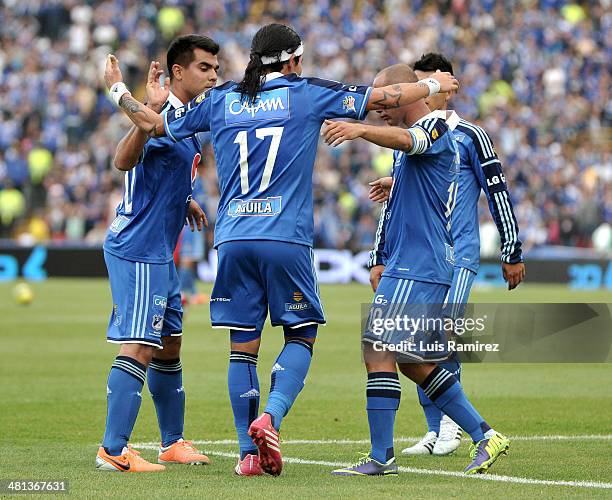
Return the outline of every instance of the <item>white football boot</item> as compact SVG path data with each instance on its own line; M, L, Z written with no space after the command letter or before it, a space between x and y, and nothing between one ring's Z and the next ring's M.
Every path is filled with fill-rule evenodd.
M462 430L451 418L444 414L440 423L440 433L438 439L437 439L433 448L433 455L442 456L451 454L458 449L461 443L462 434Z
M437 440L437 435L434 431L429 431L425 435L419 442L412 446L402 450L402 455L428 455L432 454L435 444Z

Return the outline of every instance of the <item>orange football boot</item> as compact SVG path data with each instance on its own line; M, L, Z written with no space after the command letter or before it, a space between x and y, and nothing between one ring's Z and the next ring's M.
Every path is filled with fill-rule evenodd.
M192 442L181 439L167 447L160 447L158 457L158 464L177 464L206 465L210 464L210 460L206 455L199 453L197 449L193 446Z
M122 454L118 456L112 456L107 453L103 447L99 448L96 458L96 470L104 471L125 472L160 472L165 470L165 466L157 464L151 463L140 456L140 453L129 445L123 448Z

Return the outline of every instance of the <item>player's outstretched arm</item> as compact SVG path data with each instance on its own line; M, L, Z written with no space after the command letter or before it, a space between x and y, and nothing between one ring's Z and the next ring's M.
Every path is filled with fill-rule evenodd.
M427 78L415 83L401 83L372 89L366 107L367 111L392 108L396 108L413 103L420 99L436 93L458 90L459 84L457 80L448 72L437 72Z
M358 138L362 138L377 145L395 150L410 151L413 146L412 136L404 129L398 127L380 126L375 126L358 123L350 123L348 122L325 120L325 128L322 133L327 144L335 147L348 140L353 140Z
M125 136L122 138L117 147L113 161L114 165L118 170L125 171L131 170L138 162L149 137L145 132L136 126L132 126ZM169 79L166 79L165 84L162 86L159 81L162 74L161 65L158 61L152 61L149 70L146 89L147 95L147 106L157 113L161 112L169 94Z
M110 54L107 58L104 76L105 83L115 104L117 104L137 127L145 132L148 136L157 137L165 135L163 117L131 96L131 94L123 82L122 75L119 66L117 58Z

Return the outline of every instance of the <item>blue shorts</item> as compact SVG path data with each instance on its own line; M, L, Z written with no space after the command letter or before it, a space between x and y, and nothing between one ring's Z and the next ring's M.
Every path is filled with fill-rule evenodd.
M182 259L186 259L198 262L203 260L205 251L204 238L204 233L196 230L192 232L189 226L185 226L182 232L181 239L181 245L179 250L179 254Z
M161 336L180 336L182 332L182 308L179 282L174 262L163 264L153 264L130 261L118 257L105 251L104 256L109 276L113 303L113 307L107 331L107 341L113 343L135 343L162 347Z
M305 245L267 240L227 241L218 246L218 261L217 274L210 302L212 327L255 332L251 340L260 336L269 309L271 326L285 326L291 328L298 328L312 324L325 324L325 317L320 299L312 249Z
M465 308L468 301L470 292L477 275L472 271L466 268L460 267L454 267L452 282L446 301L445 314L454 319L461 318L464 316Z
M401 279L382 275L368 314L367 322L364 326L363 339L365 343L372 344L375 351L385 350L396 353L398 363L417 362L437 362L446 360L449 355L446 343L446 337L443 327L443 318L444 302L449 290L449 285L430 283L407 279ZM413 324L412 319L418 322Z

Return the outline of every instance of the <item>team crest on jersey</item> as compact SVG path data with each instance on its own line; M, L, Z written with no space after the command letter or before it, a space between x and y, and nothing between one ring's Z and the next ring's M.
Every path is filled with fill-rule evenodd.
M297 291L293 293L293 299L295 302L299 302L303 300L303 293L299 291Z
M122 316L123 315L119 314L118 308L118 304L114 304L113 309L113 325L116 326L120 326L122 321Z
M151 325L154 331L159 332L162 330L164 321L164 316L155 314L152 319L152 325Z
M344 97L342 102L343 106L343 109L347 111L351 111L356 113L355 102L356 102L354 97L349 95L349 96Z
M235 199L231 200L229 205L228 214L231 217L254 216L273 216L278 215L281 211L282 199L281 195L276 197L268 197L264 199L255 199L245 200Z
M286 119L290 117L290 108L288 88L281 88L272 90L261 92L253 103L243 100L241 94L236 92L231 92L225 95L225 118L226 124L246 122L255 120L260 121L278 119Z

